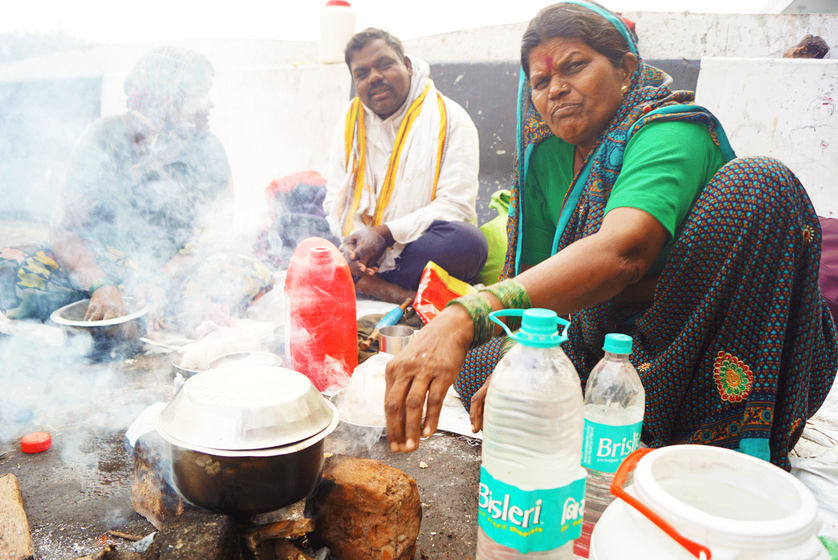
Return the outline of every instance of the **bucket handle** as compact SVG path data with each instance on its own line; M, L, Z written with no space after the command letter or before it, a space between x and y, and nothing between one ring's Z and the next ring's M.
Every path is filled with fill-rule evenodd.
M710 549L686 538L667 522L648 507L626 492L623 488L628 474L635 469L639 460L654 449L650 448L641 448L633 452L623 460L612 481L610 488L611 493L633 507L657 526L694 556L702 560L710 560L712 555Z

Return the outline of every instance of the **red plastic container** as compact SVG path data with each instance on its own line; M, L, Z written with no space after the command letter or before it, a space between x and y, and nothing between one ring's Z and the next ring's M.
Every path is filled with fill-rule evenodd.
M349 266L340 251L326 239L314 237L302 241L293 253L286 276L285 287L287 317L286 326L286 356L289 360L289 367L307 376L320 392L332 386L346 386L352 373L358 364L358 350L355 291Z

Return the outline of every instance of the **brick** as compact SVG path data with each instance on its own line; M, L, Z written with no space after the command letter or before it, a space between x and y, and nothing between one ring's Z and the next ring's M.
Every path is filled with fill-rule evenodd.
M422 508L416 481L401 471L374 460L340 456L330 457L324 468L320 484L306 502L306 516L315 520L315 530L309 537L329 547L333 556L339 560L413 560L422 517Z

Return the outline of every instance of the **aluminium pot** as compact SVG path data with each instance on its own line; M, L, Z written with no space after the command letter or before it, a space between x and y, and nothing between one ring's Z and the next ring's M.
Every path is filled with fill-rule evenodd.
M191 504L237 517L243 517L286 507L306 497L318 482L322 469L324 440L339 424L337 409L317 391L309 379L298 372L277 366L240 364L211 369L189 378L166 406L161 409L155 420L156 431L170 446L172 486Z
M313 490L320 477L324 462L323 450L325 437L334 431L340 419L335 409L332 422L321 432L305 440L292 444L274 448L238 451L228 451L190 446L173 438L158 428L158 432L170 444L172 482L175 489L191 504L239 518L282 508L302 500Z

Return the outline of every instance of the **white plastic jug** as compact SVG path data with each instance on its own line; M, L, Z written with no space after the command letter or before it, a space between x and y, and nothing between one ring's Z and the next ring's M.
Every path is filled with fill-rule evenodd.
M794 476L768 462L728 449L699 445L676 445L654 450L640 449L626 459L615 477L615 485L619 486L635 462L634 483L625 489L627 497L615 500L605 511L593 531L589 559L596 560L693 560L712 556L712 560L829 560L829 554L816 536L821 525L816 521L817 507L813 494ZM638 502L660 517L670 530L666 531L626 501Z
M319 47L321 64L344 63L344 53L347 43L356 32L357 17L350 4L347 0L328 0L319 16L320 30L320 38Z

